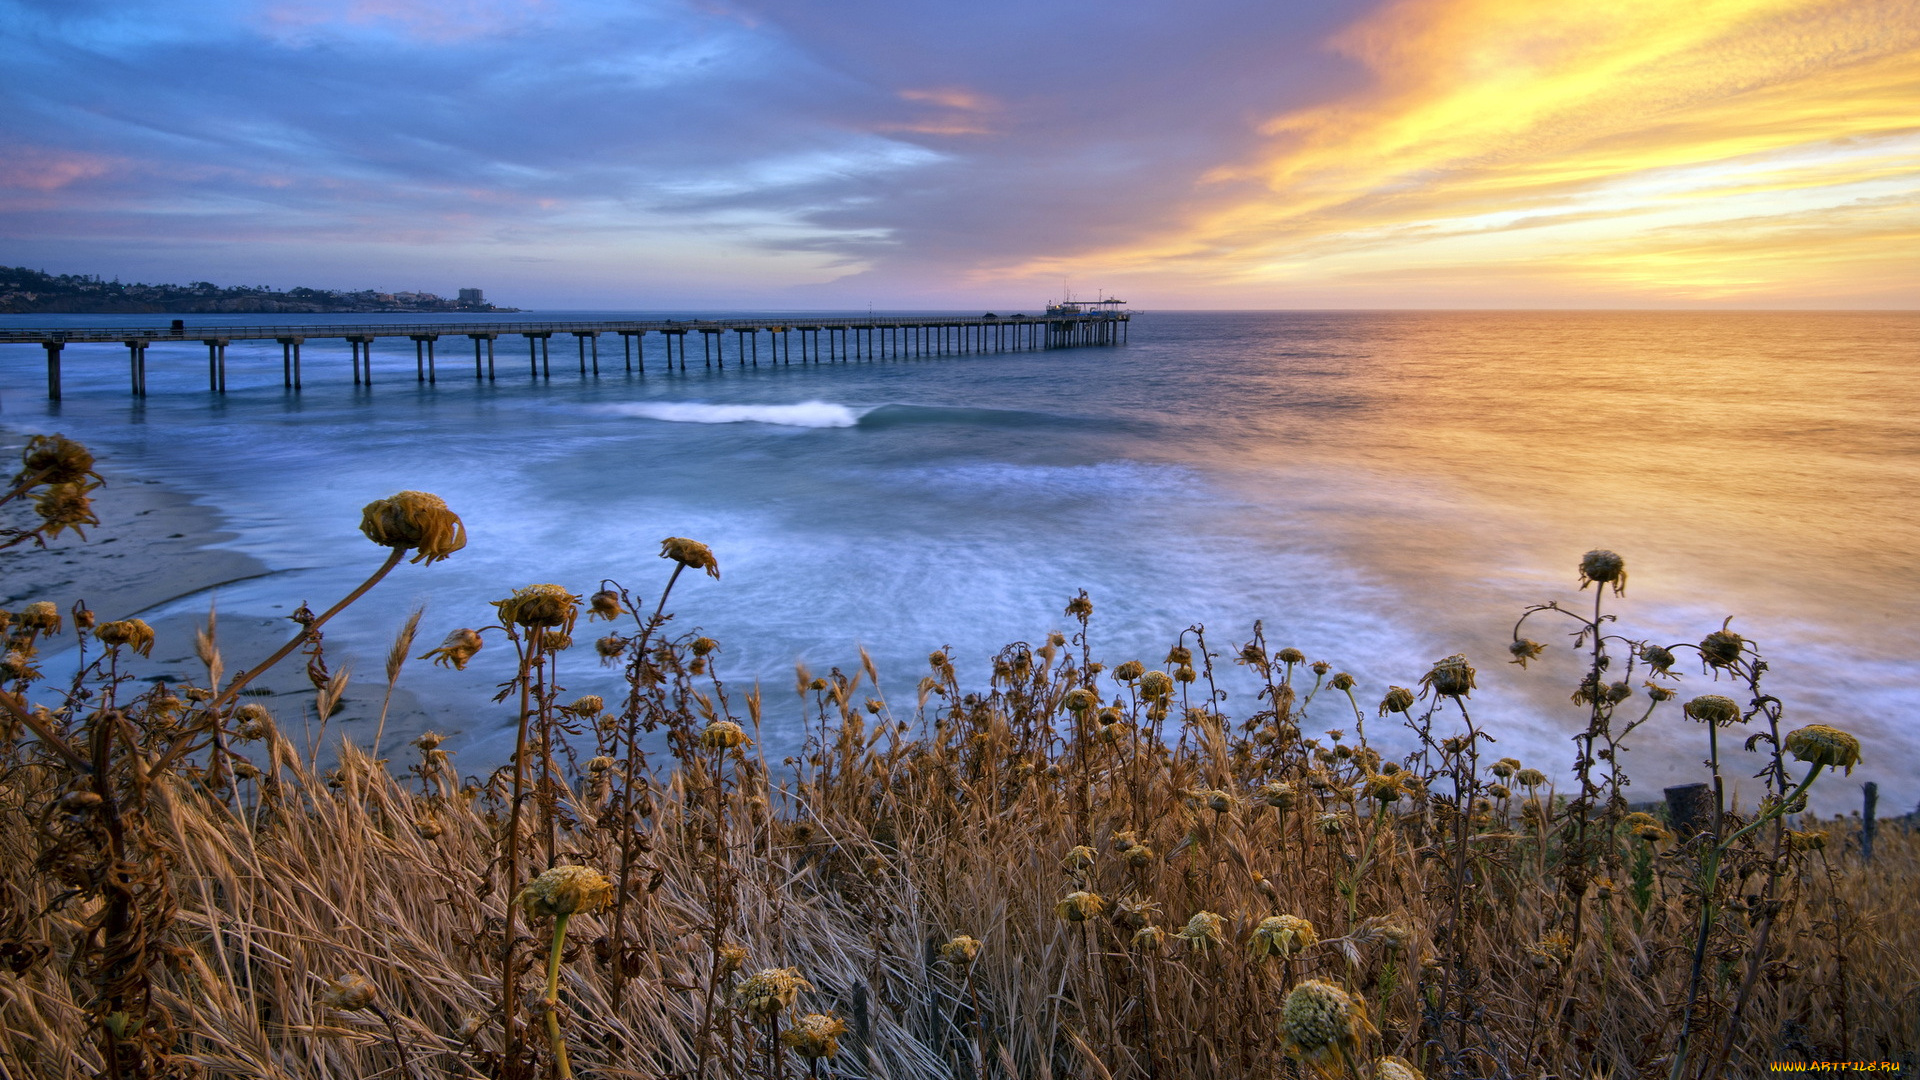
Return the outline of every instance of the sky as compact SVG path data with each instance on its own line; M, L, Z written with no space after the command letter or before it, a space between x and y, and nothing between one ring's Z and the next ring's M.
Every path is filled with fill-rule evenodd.
M1909 0L1192 0L1183 3L849 0L0 0L0 264L132 280L434 291L480 286L497 302L544 308L1029 308L1062 296L1118 295L1144 308L1920 308L1920 2Z

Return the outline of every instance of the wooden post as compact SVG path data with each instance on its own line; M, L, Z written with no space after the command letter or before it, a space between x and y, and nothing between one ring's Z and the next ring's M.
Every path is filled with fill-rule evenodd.
M48 398L54 402L62 399L61 374L61 353L64 347L64 341L42 341L46 353Z
M1874 845L1877 832L1877 805L1879 790L1877 782L1869 781L1863 785L1863 822L1861 840L1862 862L1872 862L1874 857Z
M1667 805L1669 823L1678 837L1684 841L1711 824L1715 810L1713 790L1708 783L1692 783L1663 789Z
M132 397L144 397L144 352L148 343L135 339L130 339L124 342L129 350L129 371Z

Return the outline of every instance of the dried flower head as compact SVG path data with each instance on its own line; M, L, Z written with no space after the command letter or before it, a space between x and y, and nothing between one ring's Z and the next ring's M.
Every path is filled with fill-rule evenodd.
M70 529L84 541L85 537L84 526L99 526L100 521L93 508L90 496L101 484L54 484L32 497L35 511L43 521L48 538L57 537L62 531Z
M798 1017L789 1029L781 1033L781 1042L800 1056L810 1060L832 1058L838 1051L837 1039L847 1031L846 1023L832 1014L810 1013Z
M1364 1001L1335 985L1318 979L1309 979L1297 984L1288 994L1283 1005L1281 1025L1284 1049L1290 1054L1318 1065L1348 1056L1361 1039L1375 1033L1367 1018Z
M23 469L12 478L15 486L30 482L37 485L52 485L80 483L87 479L100 480L100 476L94 469L95 459L87 447L60 434L30 436L22 452Z
M434 840L444 834L444 827L436 816L429 814L423 814L415 820L415 830L417 835L424 840Z
M321 996L322 1002L328 1007L344 1011L355 1011L367 1008L372 1004L375 996L375 987L363 976L357 972L347 974L337 979L331 980Z
M1136 660L1131 660L1121 663L1114 671L1114 678L1124 682L1131 682L1141 678L1145 671L1144 664Z
M1731 616L1723 624L1722 628L1707 635L1697 646L1706 665L1713 668L1726 668L1737 662L1747 643L1743 637L1730 629Z
M1846 732L1827 725L1816 724L1803 727L1789 733L1785 740L1786 748L1799 760L1810 764L1843 769L1850 775L1852 768L1860 761L1860 744L1857 738Z
M1509 646L1509 652L1513 658L1510 662L1525 668L1528 662L1540 656L1546 650L1546 645L1527 639L1522 638L1513 640Z
M1295 647L1284 647L1276 655L1277 659L1286 664L1296 664L1304 662L1305 658L1304 653Z
M128 619L101 623L94 630L94 637L105 645L116 647L126 647L143 656L150 656L154 641L154 631L147 623L139 619Z
M1825 848L1828 840L1828 832L1819 830L1810 830L1806 831L1787 831L1786 837L1792 850L1799 851L1817 851Z
M263 705L250 702L239 707L234 714L236 722L235 735L242 741L253 741L268 738L275 730L271 715Z
M440 497L425 492L401 491L390 497L366 504L360 531L376 544L395 549L417 549L412 562L432 563L446 558L466 545L466 530L461 520Z
M589 618L612 620L619 617L623 611L619 593L609 589L601 589L591 596L589 602Z
M1640 658L1656 672L1662 674L1668 674L1676 659L1671 650L1663 646L1648 644L1642 646L1639 653Z
M1570 936L1561 932L1555 932L1544 937L1526 950L1534 966L1539 967L1566 963L1572 957L1572 942Z
M1173 665L1185 665L1192 663L1193 655L1190 649L1184 646L1176 645L1170 649L1164 662Z
M1256 960L1263 960L1269 957L1289 958L1301 950L1318 943L1317 931L1307 919L1291 915L1279 915L1263 919L1255 928L1249 940L1250 955Z
M1459 698L1470 696L1470 692L1475 686L1475 672L1463 654L1454 654L1436 662L1432 668L1421 680L1423 691L1429 691L1438 695Z
M748 958L748 949L736 943L724 942L715 949L720 971L724 974L730 974L744 966Z
M611 902L614 895L614 886L596 870L584 866L562 865L545 871L526 886L517 898L529 918L572 916L579 913L591 913Z
M1143 869L1151 865L1155 857L1154 849L1147 843L1137 843L1124 850L1123 859L1128 867L1135 869Z
M1583 589L1590 583L1600 583L1611 584L1615 596L1623 596L1627 578L1623 557L1609 550L1597 549L1588 552L1583 556L1579 569L1579 585Z
M1635 837L1651 844L1661 843L1673 839L1673 834L1657 824L1647 824L1634 827L1632 831Z
M595 650L603 664L610 664L616 661L624 655L628 643L627 639L615 634L601 637L595 640Z
M1684 715L1699 722L1725 726L1742 720L1740 708L1734 700L1723 695L1707 694L1693 698L1683 706Z
M1349 673L1341 672L1335 674L1328 684L1334 689L1342 692L1350 691L1357 683Z
M1229 792L1218 789L1197 788L1188 790L1184 794L1188 801L1197 806L1203 806L1216 813L1225 813L1232 809L1233 797Z
M709 724L700 734L699 739L702 746L710 750L727 750L751 744L751 740L737 722L720 720Z
M1092 690L1082 687L1075 687L1067 692L1062 699L1062 705L1070 712L1076 714L1084 714L1099 707L1100 701L1099 696Z
M1363 782L1362 789L1365 796L1384 805L1398 800L1404 792L1402 779L1399 774L1375 773L1367 776Z
M1095 862L1096 853L1092 847L1084 845L1079 845L1070 849L1062 860L1062 867L1069 871L1081 871L1091 868Z
M1083 620L1091 616L1093 609L1091 599L1083 592L1068 602L1065 609L1065 614Z
M497 608L501 622L508 625L516 625L532 629L559 628L562 633L571 633L581 599L557 584L535 584L516 590L509 598L491 603Z
M1523 787L1534 788L1544 785L1546 781L1546 776L1542 771L1532 768L1522 768L1515 773L1515 778Z
M436 666L451 666L457 670L463 670L472 657L483 647L483 639L477 631L465 627L450 632L440 646L422 655L419 659L431 659Z
M1166 932L1160 927L1149 925L1137 929L1130 940L1133 948L1145 951L1156 951L1162 947Z
M1198 953L1210 953L1224 942L1224 917L1212 912L1203 910L1193 915L1183 929L1175 934L1190 950Z
M1097 894L1085 891L1076 891L1070 893L1056 904L1056 914L1061 918L1071 922L1083 922L1096 917L1106 908L1106 901Z
M977 957L982 944L976 939L967 935L956 935L939 948L939 958L947 963L962 967L972 964Z
M16 615L14 620L21 628L52 635L58 634L63 630L64 622L57 605L50 601L38 601L29 604Z
M1391 686L1379 705L1379 715L1384 716L1390 713L1407 713L1412 707L1416 698L1412 691L1403 687Z
M714 553L705 545L690 539L678 537L668 537L662 541L661 557L670 559L688 568L705 571L711 578L719 579L720 573Z
M797 968L771 969L763 970L743 981L732 993L733 1006L744 1011L754 1022L769 1023L782 1011L792 1005L800 989L814 990L814 986L801 977Z
M1491 772L1497 777L1504 779L1511 778L1521 767L1521 763L1516 759L1509 757L1504 757L1497 760L1491 767Z
M1290 810L1298 801L1293 785L1282 781L1274 781L1261 786L1257 791L1259 798L1268 805L1280 810Z

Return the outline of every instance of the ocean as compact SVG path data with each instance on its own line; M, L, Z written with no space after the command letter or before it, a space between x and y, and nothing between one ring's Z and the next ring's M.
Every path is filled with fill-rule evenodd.
M1582 716L1569 699L1581 673L1566 631L1537 615L1524 632L1552 647L1527 670L1507 663L1506 641L1528 604L1591 605L1575 581L1582 552L1604 546L1627 558L1627 596L1606 601L1621 634L1669 643L1697 641L1724 621L1762 646L1789 724L1832 723L1862 738L1864 766L1819 788L1824 810L1858 806L1860 781L1878 780L1886 813L1920 801L1920 512L1920 313L1764 312L1141 312L1123 347L776 367L667 370L651 337L646 374L623 372L618 338L602 343L600 377L580 377L570 339L556 339L551 380L532 380L518 338L500 341L497 382L475 383L464 337L445 345L436 386L418 385L405 342L380 345L371 389L351 386L345 342L309 342L303 393L283 392L276 344L235 343L224 398L206 392L203 346L154 347L144 402L128 397L122 346L69 346L62 403L48 403L38 347L0 346L0 425L81 438L118 466L196 494L240 534L231 543L275 572L216 590L222 614L281 615L303 599L321 608L360 580L384 555L357 534L360 506L405 487L441 494L469 525L470 545L441 565L403 567L328 632L332 651L375 680L394 630L415 604L427 603L417 654L455 627L487 623L492 601L527 583L556 582L584 595L609 578L652 600L671 570L657 555L663 536L695 537L717 552L723 578L684 575L672 596L673 628L716 637L730 686L764 685L769 758L793 753L805 728L793 666L857 671L864 646L898 717L909 717L929 649L951 648L964 680L983 686L998 648L1069 628L1063 606L1082 588L1093 598L1095 656L1158 665L1183 629L1203 625L1234 717L1257 708L1234 655L1261 619L1268 639L1353 674L1371 740L1404 750L1410 737L1372 710L1389 685L1413 686L1435 659L1464 652L1480 673L1470 705L1501 753L1564 776ZM511 666L497 647L460 673L414 662L403 677L427 712L390 729L387 751L422 725L455 732L462 766L478 771L511 748L511 711L488 700ZM1638 732L1625 762L1639 800L1703 774L1704 735L1673 703ZM616 694L619 675L598 665L583 641L562 671L570 692ZM146 316L7 316L0 325L156 324ZM1344 698L1321 697L1308 727L1354 727ZM1681 696L1727 689L1682 652ZM686 317L691 313L534 312L509 318ZM1761 764L1736 750L1728 776L1746 778ZM210 597L195 594L155 614L204 609ZM218 316L189 323L272 322L268 316Z

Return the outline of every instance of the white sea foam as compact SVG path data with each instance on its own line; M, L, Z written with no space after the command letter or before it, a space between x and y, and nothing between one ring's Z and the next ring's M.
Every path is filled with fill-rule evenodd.
M842 428L855 426L866 410L830 402L812 400L795 404L779 405L747 404L714 404L695 402L634 402L606 406L604 410L619 415L670 422L716 424L737 423L756 423L808 428Z

